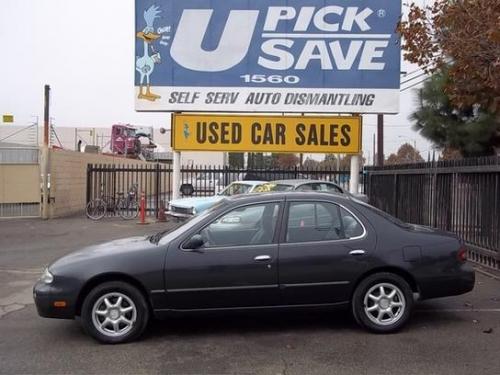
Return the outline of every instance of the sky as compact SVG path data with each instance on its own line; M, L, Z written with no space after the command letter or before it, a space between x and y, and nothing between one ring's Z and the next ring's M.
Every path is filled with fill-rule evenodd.
M43 117L43 92L45 83L51 85L51 116L56 127L105 127L117 123L128 123L141 126L170 127L170 115L166 113L147 113L134 111L134 76L135 50L134 0L0 0L0 39L3 53L0 57L0 114L13 114L17 125L27 125L38 115L41 124ZM401 93L399 115L385 115L385 151L386 157L404 142L415 143L425 160L432 145L412 130L408 117L415 108L415 89L410 89ZM365 115L363 126L363 151L366 158L373 158L373 135L376 130L376 115ZM414 73L403 80L419 75L418 67L403 61L401 70ZM418 78L410 82L415 84L422 79Z

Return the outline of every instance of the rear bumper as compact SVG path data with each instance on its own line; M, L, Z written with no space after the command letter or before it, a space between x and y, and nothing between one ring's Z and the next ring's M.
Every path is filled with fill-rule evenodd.
M65 293L59 288L50 284L46 284L39 281L33 286L33 297L39 316L48 318L69 319L75 319L75 300ZM55 307L55 302L60 302L62 301L66 302L66 306L60 307Z
M421 299L426 299L451 296L459 295L467 293L473 290L475 283L475 273L471 263L465 263L455 272L440 276L428 279L420 283L421 295Z

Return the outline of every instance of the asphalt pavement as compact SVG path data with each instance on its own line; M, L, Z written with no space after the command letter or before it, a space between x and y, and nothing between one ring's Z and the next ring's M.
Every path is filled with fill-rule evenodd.
M95 222L79 217L46 221L36 219L0 221L0 373L5 374L135 374L150 373L173 374L494 374L500 373L500 280L478 272L475 290L469 294L418 303L409 324L399 333L387 335L370 334L357 327L347 311L315 311L177 316L162 322L153 322L140 341L123 345L109 346L99 344L83 333L78 321L45 319L38 317L32 299L32 286L45 265L55 259L80 247L126 236L154 233L174 224L154 223L144 226L118 219L105 219Z

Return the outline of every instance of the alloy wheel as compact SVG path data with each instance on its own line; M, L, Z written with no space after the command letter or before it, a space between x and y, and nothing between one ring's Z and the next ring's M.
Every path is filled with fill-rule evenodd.
M378 325L385 326L394 324L402 317L406 307L406 303L404 295L400 288L393 284L389 283L378 283L372 286L366 293L364 299L364 311L367 317L374 323Z
M97 299L92 308L92 322L97 330L104 335L111 337L119 337L125 335L132 330L137 318L137 309L134 303L129 297L122 293L116 292L112 292L104 295Z

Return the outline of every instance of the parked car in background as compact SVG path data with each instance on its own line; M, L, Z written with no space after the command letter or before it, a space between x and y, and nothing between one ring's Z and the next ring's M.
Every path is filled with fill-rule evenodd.
M308 191L323 192L335 193L344 195L349 197L353 197L364 202L368 203L368 197L363 194L351 194L350 192L339 185L333 182L320 180L300 179L289 179L287 180L277 180L269 182L272 186L270 191L299 191L304 192Z
M193 189L191 189L194 194L199 193L211 194L215 194L222 190L224 186L224 178L222 173L216 172L200 172L192 175L188 172L185 172L185 181L182 181L182 185L191 185Z
M63 257L50 264L34 287L33 294L38 313L42 317L69 319L79 316L86 333L103 343L120 343L136 339L142 334L151 318L165 318L171 313L202 311L282 309L297 307L344 307L349 309L360 326L378 333L395 332L409 320L415 300L463 294L473 289L475 276L471 265L466 262L466 247L456 235L427 227L406 224L381 211L361 202L336 194L320 193L280 192L271 194L253 194L224 197L216 204L174 230L170 229L152 236L127 238L89 247Z
M219 193L208 197L198 197L182 198L169 201L166 214L169 216L181 219L188 218L204 211L226 197L242 194L247 194L255 191L259 187L265 185L266 181L238 181L230 184Z

